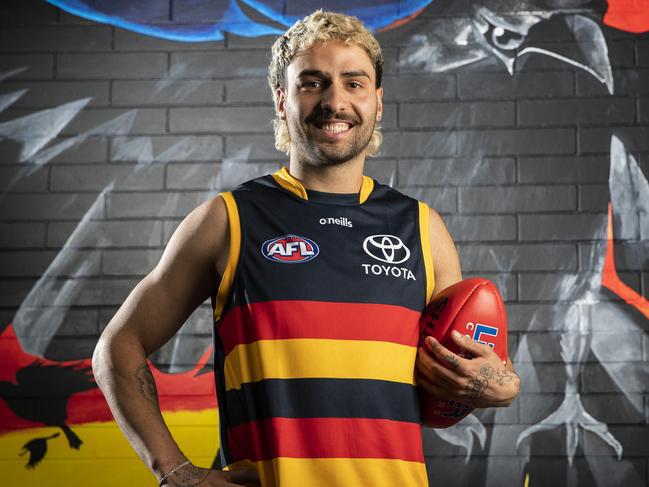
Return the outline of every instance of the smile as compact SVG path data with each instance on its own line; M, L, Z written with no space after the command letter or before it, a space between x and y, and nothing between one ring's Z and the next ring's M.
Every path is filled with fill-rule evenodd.
M340 133L348 131L351 127L351 125L347 123L326 123L322 124L320 128L328 132L336 133Z
M347 132L349 132L354 125L354 124L348 121L342 119L338 119L332 118L332 119L321 121L316 121L313 125L318 129L320 133L326 136L339 138L337 137L345 136Z

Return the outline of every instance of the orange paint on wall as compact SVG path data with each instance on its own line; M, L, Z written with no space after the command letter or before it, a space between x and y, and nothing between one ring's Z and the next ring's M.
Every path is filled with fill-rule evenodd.
M608 0L608 9L604 16L603 21L605 24L618 29L634 33L641 33L649 31L649 2L646 0Z
M639 310L645 317L649 318L649 301L627 285L620 279L615 266L613 233L612 210L612 206L609 202L608 209L607 242L607 246L604 264L602 272L602 286L610 290L623 299L625 302Z

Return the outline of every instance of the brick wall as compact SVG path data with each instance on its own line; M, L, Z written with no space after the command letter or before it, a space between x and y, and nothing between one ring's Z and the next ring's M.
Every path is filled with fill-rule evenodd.
M413 35L452 20L457 13L444 3L433 5L409 24L378 35L386 57L384 135L382 155L367 162L368 174L430 204L442 214L458 246L465 276L480 275L494 279L507 301L511 331L510 351L524 380L522 394L509 410L478 412L488 434L484 448L475 444L470 464L464 464L465 451L430 430L423 431L431 476L442 484L497 485L498 471L516 475L524 470L544 485L618 478L633 486L648 484L647 466L649 341L647 320L611 292L599 290L589 302L580 292L599 268L606 233L611 137L616 134L647 175L649 167L649 36L624 33L599 24L607 42L615 87L613 93L586 72L547 56L528 56L511 76L495 57L442 72L403 63ZM41 1L27 0L0 5L0 73L18 70L0 82L0 102L18 91L26 91L0 113L0 244L0 323L9 324L21 304L43 274L78 283L65 319L44 353L49 359L66 360L90 357L99 333L136 282L154 266L177 223L201 201L244 180L276 169L286 159L274 149L270 121L274 113L265 78L272 37L244 38L226 34L224 41L192 44L166 41L79 19ZM577 371L583 407L605 424L624 448L623 462L614 461L612 452L598 437L579 428L574 468L567 467L565 426L538 433L516 448L517 435L553 412L563 402L567 368L561 354L560 339L581 334L591 335L590 348ZM646 214L637 209L638 224L618 227L616 257L622 280L643 297L649 293ZM173 361L179 371L191 366L209 343L209 306L202 306L183 329L181 354L174 357L169 344L153 357L163 369ZM559 14L530 31L529 42L540 47L580 55L578 43ZM47 135L64 114L56 108L86 98L87 102L30 162L19 161L26 144ZM571 329L576 306L586 313L585 328ZM42 286L37 306L47 306L59 293L48 295ZM51 147L58 152L45 163L37 161ZM4 462L15 452L2 452Z

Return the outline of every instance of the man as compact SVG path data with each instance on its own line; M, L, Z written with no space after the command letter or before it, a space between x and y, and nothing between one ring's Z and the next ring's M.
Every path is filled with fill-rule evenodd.
M510 404L517 392L517 378L509 363L506 370L488 347L457 341L479 356L451 370L440 363L456 364L459 358L432 340L427 351L418 348L418 316L434 294L461 279L458 257L452 240L436 211L362 175L365 157L377 152L382 138L376 126L382 115L382 56L378 43L356 18L317 11L296 24L275 42L269 77L277 113L275 123L276 147L289 153L290 168L251 181L196 208L179 226L155 269L139 283L106 328L92 360L96 376L116 419L136 451L164 486L280 485L284 486L427 485L418 413L415 374L420 386L433 393L479 407ZM191 312L209 296L215 311L215 365L221 429L220 462L228 471L208 470L192 465L177 446L161 418L154 381L144 359L171 338ZM467 386L487 364L511 380L490 381L483 378L480 395Z

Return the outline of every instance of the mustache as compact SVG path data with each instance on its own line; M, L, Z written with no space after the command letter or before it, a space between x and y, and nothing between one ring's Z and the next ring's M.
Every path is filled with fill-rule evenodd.
M350 114L344 112L340 112L332 113L333 112L326 113L319 111L313 113L306 117L305 122L312 124L318 123L322 124L327 123L333 120L340 121L348 122L354 125L361 123L356 117L354 117Z

